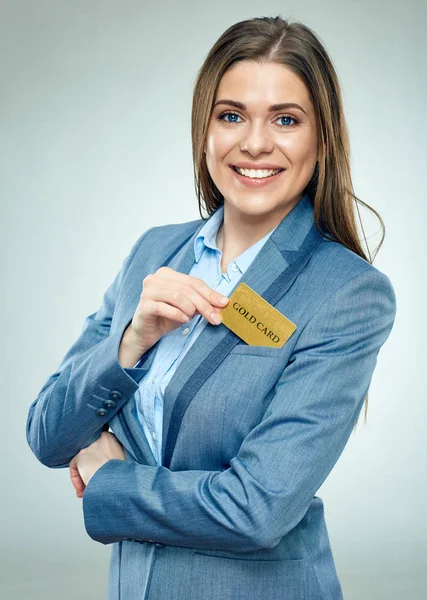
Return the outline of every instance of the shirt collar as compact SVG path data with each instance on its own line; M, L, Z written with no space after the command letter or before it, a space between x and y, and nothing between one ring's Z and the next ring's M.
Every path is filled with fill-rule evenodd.
M222 204L210 217L202 227L194 242L194 253L196 262L198 263L204 250L205 246L214 250L218 250L216 243L216 236L219 228L223 220L224 208Z

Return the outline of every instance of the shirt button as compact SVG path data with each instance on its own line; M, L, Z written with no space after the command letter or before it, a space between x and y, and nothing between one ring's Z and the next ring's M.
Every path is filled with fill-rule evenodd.
M231 267L233 271L236 271L234 272L238 271L238 267L237 267L236 263L233 263Z
M183 330L182 334L184 335L188 335L188 334L190 330L191 329L187 327Z

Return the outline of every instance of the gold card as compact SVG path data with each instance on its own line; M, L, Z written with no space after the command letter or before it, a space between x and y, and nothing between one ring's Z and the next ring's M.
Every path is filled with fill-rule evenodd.
M220 310L219 313L223 323L236 334L250 345L281 348L290 337L296 329L296 325L287 318L246 284L241 282L230 297L227 306Z

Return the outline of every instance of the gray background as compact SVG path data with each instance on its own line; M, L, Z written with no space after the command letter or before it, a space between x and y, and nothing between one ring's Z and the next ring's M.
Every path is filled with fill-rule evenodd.
M426 598L426 457L425 310L425 189L420 180L425 171L426 3L406 0L401 2L323 0L179 2L88 0L4 0L0 2L0 182L2 265L1 324L1 475L0 598L105 600L110 548L93 542L85 532L80 501L75 497L67 470L49 470L36 461L25 441L25 424L29 406L80 332L84 317L98 308L103 294L137 237L151 226L199 218L192 176L190 118L192 87L198 70L211 45L232 23L256 16L280 16L307 23L320 36L332 58L341 81L352 146L352 171L356 195L378 210L386 223L386 240L374 263L392 279L399 304L394 330L380 354L371 386L367 426L362 418L333 471L318 493L323 498L330 537L346 600L417 599ZM361 213L372 250L380 240L378 223L363 209Z

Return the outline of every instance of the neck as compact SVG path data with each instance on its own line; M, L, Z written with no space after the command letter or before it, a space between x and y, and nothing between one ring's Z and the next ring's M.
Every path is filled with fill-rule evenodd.
M276 211L260 215L250 215L242 213L228 202L224 202L224 217L217 234L217 247L227 256L230 261L237 257L265 236L280 223L301 199L301 195L298 197L288 202L287 205L278 207Z
M235 220L229 218L225 209L224 211L224 218L218 230L216 240L217 246L223 254L227 255L230 261L241 254L270 232L280 221L277 216L274 220L270 219L264 222L257 222L256 227L252 224L240 218Z

